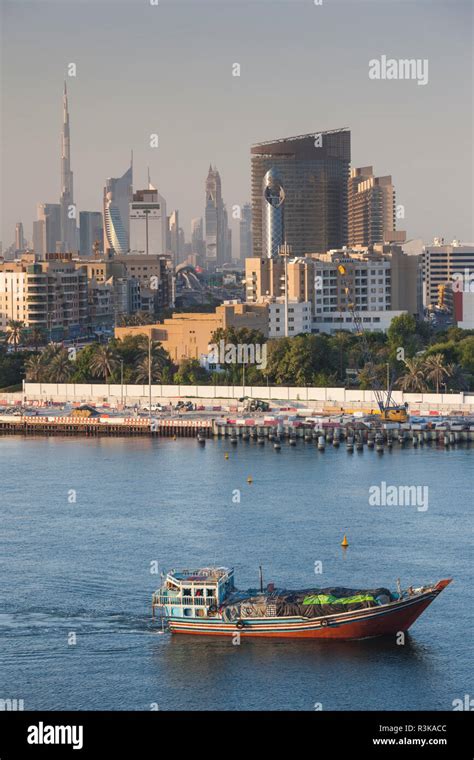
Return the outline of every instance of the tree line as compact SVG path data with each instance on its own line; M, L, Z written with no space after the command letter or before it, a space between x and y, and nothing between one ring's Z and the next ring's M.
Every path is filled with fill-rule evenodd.
M152 383L175 384L262 385L333 386L369 389L375 385L385 387L388 377L395 387L407 392L474 391L474 332L452 327L443 332L433 333L427 323L418 323L409 315L401 315L393 320L387 333L365 333L361 335L343 330L330 334L303 334L288 338L266 339L259 331L233 328L217 330L212 337L214 344L223 341L227 345L266 345L266 363L220 363L220 369L203 367L197 359L185 359L177 367L159 342L149 340L146 335L127 336L120 340L113 338L106 344L92 343L81 349L50 343L41 348L41 334L29 333L29 351L17 351L22 327L12 323L7 330L4 344L0 349L0 387L12 386L24 377L30 382L113 383L146 384L151 376ZM8 354L5 346L9 344L12 348Z

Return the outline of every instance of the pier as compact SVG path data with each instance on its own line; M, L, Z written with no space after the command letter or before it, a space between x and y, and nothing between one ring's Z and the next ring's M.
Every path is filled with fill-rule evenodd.
M80 436L98 437L103 436L113 437L124 436L181 437L210 437L212 433L212 420L153 419L147 418L82 418L64 416L60 417L35 416L14 417L5 415L0 417L0 434Z
M382 423L370 427L357 421L341 424L326 422L308 425L303 422L294 424L286 422L275 424L268 424L256 422L248 424L237 424L233 422L217 420L213 422L213 434L219 438L228 439L232 445L254 441L262 445L266 443L273 444L273 448L280 451L282 442L290 446L301 445L314 445L320 452L329 447L339 448L343 443L348 452L361 451L366 447L380 452L386 448L390 450L395 442L402 448L407 442L415 447L421 447L425 444L436 443L448 448L458 444L468 444L474 440L474 425L461 425L454 419L444 425L436 427L423 426L417 423L390 423L386 425Z
M433 443L447 448L460 444L470 444L474 439L474 424L462 423L455 418L441 423L435 420L432 424L375 422L369 425L357 420L341 423L325 420L311 423L283 418L271 421L263 419L235 420L228 418L207 418L123 417L113 416L81 417L66 415L28 415L22 416L0 415L0 435L16 434L29 435L102 437L139 436L189 438L197 438L199 442L212 438L228 440L232 446L248 443L255 443L262 447L266 444L276 451L280 451L283 446L312 445L321 452L330 447L346 449L349 453L360 452L367 448L381 453L386 449L390 450L394 444L402 447L409 444L416 448Z

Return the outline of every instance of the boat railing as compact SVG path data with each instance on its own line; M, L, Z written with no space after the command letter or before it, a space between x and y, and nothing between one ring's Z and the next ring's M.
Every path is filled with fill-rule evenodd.
M153 596L153 605L171 605L194 606L201 606L203 607L217 603L215 597L201 597L197 596L191 597L188 596L182 597L178 595L167 595L156 593Z

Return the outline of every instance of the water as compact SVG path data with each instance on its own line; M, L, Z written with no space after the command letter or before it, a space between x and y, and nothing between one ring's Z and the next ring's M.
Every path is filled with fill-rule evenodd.
M473 591L471 540L472 451L462 448L445 451L432 447L392 451L381 457L371 450L349 456L343 447L320 454L312 444L284 445L279 453L251 442L232 447L226 441L208 441L203 449L193 440L11 438L0 438L0 666L0 698L23 699L25 709L149 710L153 703L161 710L186 709L311 710L320 702L325 710L373 710L452 709L452 701L474 691L470 678ZM160 579L149 571L154 560L161 569L214 563L235 566L237 587L257 586L259 563L264 567L265 580L289 587L336 585L395 587L397 576L405 587L453 576L454 581L416 622L404 647L384 639L344 643L310 641L244 640L237 647L228 639L163 635L150 621L150 598ZM373 507L368 505L368 488L383 481L395 485L429 485L429 510L422 512L413 507ZM345 532L351 545L346 552L339 546ZM323 562L323 575L314 575L315 561ZM234 490L240 489L241 503L233 503ZM67 643L71 633L76 635L76 645Z

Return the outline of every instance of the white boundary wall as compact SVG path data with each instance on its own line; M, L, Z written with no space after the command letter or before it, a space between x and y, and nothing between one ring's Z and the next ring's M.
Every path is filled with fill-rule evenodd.
M298 402L301 406L318 407L342 406L356 408L376 407L376 400L373 391L348 390L341 388L322 387L250 386L178 385L152 385L151 390L152 402L169 399L188 398L210 403L226 401L232 403L244 395L279 402ZM126 404L147 403L149 398L149 385L124 385L122 390L120 384L73 384L33 383L25 382L24 393L2 394L11 401L17 400L40 401L106 403L114 405L120 403L122 396ZM392 395L395 403L408 403L410 407L428 409L474 411L474 394L459 393L441 394L424 393L416 394L394 391Z

